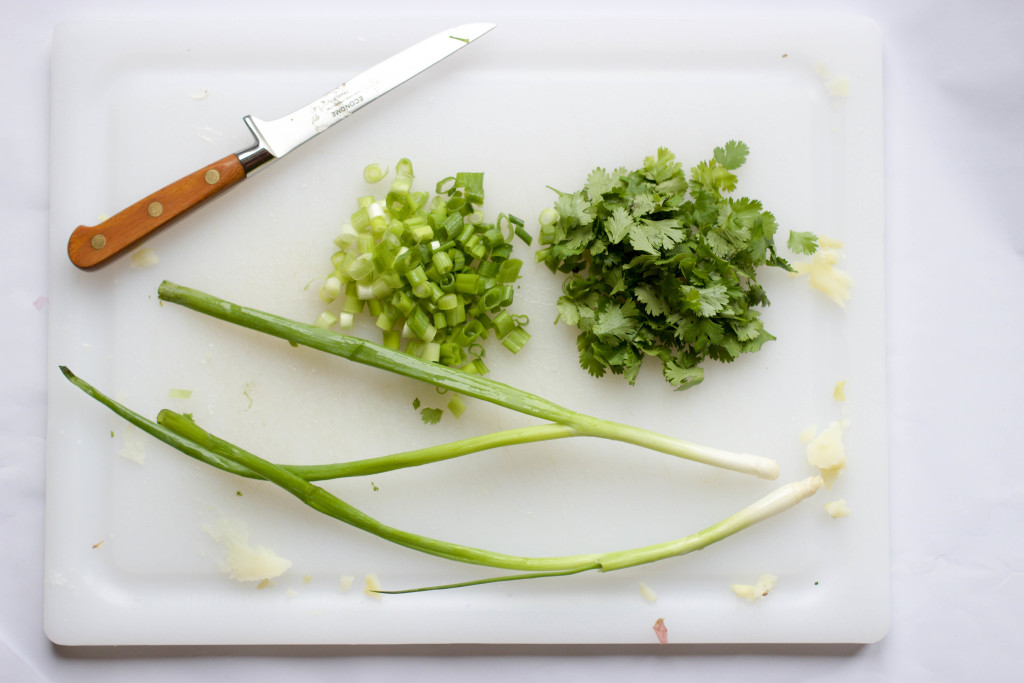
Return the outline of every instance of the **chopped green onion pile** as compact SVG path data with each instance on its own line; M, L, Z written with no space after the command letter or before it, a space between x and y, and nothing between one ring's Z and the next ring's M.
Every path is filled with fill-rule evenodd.
M326 329L352 329L358 315L370 315L381 332L382 345L432 362L480 374L485 374L483 341L493 334L509 352L518 353L531 336L526 330L527 316L509 313L522 261L512 256L514 236L531 243L522 220L510 214L500 214L494 223L485 222L482 207L484 198L483 173L460 173L437 182L435 196L413 190L413 166L407 158L397 162L391 184L384 198L367 195L357 199L357 209L343 225L334 241L338 249L331 258L332 268L320 290L320 299L330 307L321 313L315 324ZM364 180L378 183L388 172L373 163L364 170Z

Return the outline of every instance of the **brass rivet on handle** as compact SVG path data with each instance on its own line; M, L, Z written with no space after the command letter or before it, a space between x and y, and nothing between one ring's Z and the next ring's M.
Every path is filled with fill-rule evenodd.
M159 202L152 202L148 207L148 211L149 215L153 217L157 217L161 215L163 211L163 205Z
M211 169L206 172L204 177L206 182L211 185L216 184L220 179L220 174L218 170L214 169Z
M100 250L106 246L106 237L102 234L95 234L91 239L90 245L95 249Z

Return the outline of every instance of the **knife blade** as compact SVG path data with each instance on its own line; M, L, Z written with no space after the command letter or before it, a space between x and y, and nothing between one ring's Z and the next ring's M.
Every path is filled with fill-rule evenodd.
M491 23L473 23L454 27L430 37L389 58L288 115L269 121L246 115L243 121L255 138L253 146L235 154L231 154L162 188L95 226L78 226L70 236L67 249L71 263L84 270L91 270L106 264L202 204L214 199L249 176L335 125L376 99L459 50L494 28Z

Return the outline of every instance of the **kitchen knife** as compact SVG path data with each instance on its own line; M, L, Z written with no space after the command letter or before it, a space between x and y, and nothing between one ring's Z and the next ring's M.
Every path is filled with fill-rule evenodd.
M236 154L232 154L170 184L95 226L80 226L73 231L68 242L68 255L74 265L86 270L98 267L133 247L158 230L178 219L194 208L218 196L250 175L336 124L377 98L467 45L494 27L488 23L475 23L454 27L424 40L373 67L291 114L268 122L248 115L242 119L255 138L254 146Z

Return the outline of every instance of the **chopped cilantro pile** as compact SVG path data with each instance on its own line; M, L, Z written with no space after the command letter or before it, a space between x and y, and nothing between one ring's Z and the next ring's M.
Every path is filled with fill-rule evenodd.
M776 219L757 200L727 196L737 188L736 170L744 163L750 149L742 142L732 141L714 150L713 158L686 171L669 150L661 147L637 170L596 168L590 174L583 189L574 193L559 192L553 208L541 213L540 250L536 256L554 272L567 273L557 305L560 320L581 330L577 342L581 366L597 378L609 371L634 383L646 355L661 359L665 379L679 391L699 384L705 376L701 365L706 358L730 363L742 353L755 352L774 337L764 328L757 308L770 304L764 289L756 280L756 268L766 265L792 270L790 264L775 252ZM817 247L814 234L790 232L789 247L798 253L813 253Z

